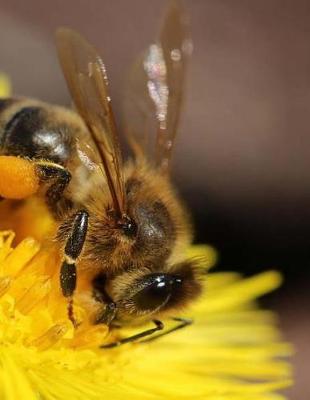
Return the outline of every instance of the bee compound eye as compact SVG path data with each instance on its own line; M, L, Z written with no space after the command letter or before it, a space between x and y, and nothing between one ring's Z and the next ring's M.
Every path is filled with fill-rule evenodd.
M168 302L170 298L182 283L182 278L168 274L151 274L144 277L139 283L142 287L132 298L138 309L145 311L150 310L148 311L154 310Z

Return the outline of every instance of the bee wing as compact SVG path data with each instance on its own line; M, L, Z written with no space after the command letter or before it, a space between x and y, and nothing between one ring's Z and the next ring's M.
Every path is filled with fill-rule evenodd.
M65 28L59 28L56 33L56 40L60 63L71 95L77 110L86 123L93 141L96 147L106 178L113 202L114 210L121 216L125 211L125 202L124 179L122 173L122 162L121 155L110 98L108 92L108 82L105 67L96 49L75 31Z
M178 126L183 95L183 90L185 75L188 59L192 48L187 21L183 11L178 3L173 2L166 16L157 42L149 47L144 55L138 61L133 68L129 82L125 104L125 111L126 121L125 126L129 139L136 154L143 151L149 153L147 148L150 147L150 132L155 132L155 152L154 156L156 164L164 171L168 170Z

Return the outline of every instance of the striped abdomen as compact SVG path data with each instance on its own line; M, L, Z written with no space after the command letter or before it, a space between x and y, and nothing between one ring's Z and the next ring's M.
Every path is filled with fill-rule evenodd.
M64 108L44 103L36 100L19 98L0 99L0 154L13 155L26 157L32 159L45 159L65 166L75 150L75 144L74 135L80 135L85 128L77 115L73 112Z

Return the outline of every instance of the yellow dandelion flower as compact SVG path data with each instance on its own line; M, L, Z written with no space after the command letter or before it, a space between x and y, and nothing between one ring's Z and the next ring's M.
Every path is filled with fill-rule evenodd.
M1 225L11 222L20 240L26 225L35 238L26 237L14 246L14 233L10 231L1 231L0 239L0 398L5 400L26 399L124 399L180 399L185 398L210 399L281 399L274 392L289 385L291 373L290 366L280 358L291 353L290 345L282 342L275 326L275 317L271 312L258 309L255 304L255 299L278 286L282 279L276 271L266 272L254 277L243 279L236 273L208 273L205 283L205 294L187 313L196 320L192 326L148 343L135 343L110 350L103 350L98 347L109 340L109 333L104 325L94 326L84 323L75 331L67 317L66 301L62 298L58 285L58 260L51 248L44 246L41 239L54 226L44 208L40 209L37 200L31 200L17 210L17 217L10 216L1 220ZM190 251L193 255L204 256L211 266L216 256L214 250L207 246L193 246ZM8 206L4 201L1 215L9 215ZM83 310L80 306L78 311L83 319Z
M98 347L112 339L105 325L89 325L82 306L77 302L76 311L83 322L75 331L67 317L67 305L59 290L59 257L53 246L49 246L44 238L51 236L55 227L44 206L35 198L21 204L3 202L0 206L0 308L0 400L43 400L152 399L187 399L274 400L284 398L276 393L291 383L291 366L282 359L291 353L290 345L281 341L281 337L276 327L276 319L273 313L259 309L256 304L256 298L276 288L281 282L281 276L275 271L266 272L254 277L243 279L236 273L210 273L206 276L204 295L187 313L196 322L187 328L148 343L134 343L104 351ZM216 252L209 246L191 246L190 253L206 260L202 268L210 268L216 260ZM0 76L0 96L9 95L9 82ZM128 336L128 331L120 333Z

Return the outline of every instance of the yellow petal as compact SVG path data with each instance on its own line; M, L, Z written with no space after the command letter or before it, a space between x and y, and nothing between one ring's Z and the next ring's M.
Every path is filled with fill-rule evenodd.
M41 248L40 241L25 237L15 248L13 244L14 234L4 231L0 237L0 398L6 400L23 398L28 399L67 400L132 399L152 399L261 400L275 400L281 398L275 392L291 384L291 366L281 358L292 354L292 347L281 340L281 335L276 327L277 319L272 312L258 309L255 301L257 297L277 287L281 281L280 275L273 271L244 279L235 273L209 273L206 278L204 295L188 311L188 315L194 318L194 325L146 344L137 343L120 347L113 350L102 350L98 347L109 338L108 328L103 325L94 326L89 324L86 313L76 300L75 311L82 323L75 331L67 317L67 304L59 288L59 259L52 247ZM213 253L208 246L194 246L190 253L192 257L203 258ZM136 327L129 330L121 330L114 333L123 335L135 333L144 328ZM172 326L165 320L167 327ZM19 385L13 385L18 379Z
M28 400L37 400L38 398L33 389L23 370L19 368L17 360L10 356L9 352L1 349L0 354L0 372L1 388L2 394L1 398L7 400L27 399Z
M0 73L0 98L2 98L9 97L11 94L11 86L9 78L4 74L2 73Z

